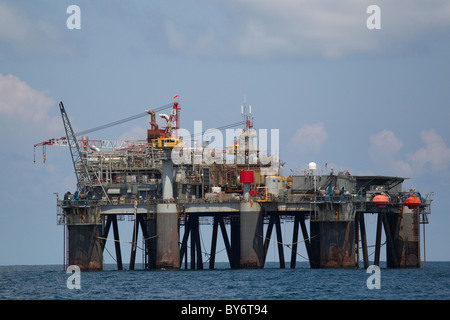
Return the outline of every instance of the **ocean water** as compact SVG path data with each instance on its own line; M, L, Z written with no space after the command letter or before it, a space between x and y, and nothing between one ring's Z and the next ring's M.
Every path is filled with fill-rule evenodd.
M279 269L277 263L267 263L265 269L253 270L230 270L227 263L216 263L218 268L214 270L126 270L120 271L114 270L115 265L106 265L104 271L80 273L80 289L68 289L67 284L69 276L60 265L26 266L0 266L0 300L216 300L370 300L450 300L450 262L427 262L425 268L417 269L388 269L380 266L380 289L368 289L367 280L371 275L364 269L310 269L308 263L299 262L296 269Z

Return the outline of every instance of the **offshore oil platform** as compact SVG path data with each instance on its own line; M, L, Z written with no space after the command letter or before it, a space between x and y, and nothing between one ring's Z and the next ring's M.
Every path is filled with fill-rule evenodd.
M126 217L134 223L129 267L132 271L135 267L138 232L142 231L144 268L153 269L183 268L203 269L204 263L199 230L202 223L213 227L209 255L209 268L214 268L219 227L231 268L264 268L274 226L280 267L285 269L284 244L281 223L293 222L292 237L289 241L291 250L290 267L295 269L298 245L304 243L311 268L359 268L361 260L365 268L370 266L364 214L375 214L377 218L374 264L379 266L382 234L384 228L387 268L420 268L420 225L428 223L431 201L430 193L423 197L414 188L403 192L402 187L405 178L386 176L355 176L345 172L316 174L317 165L312 161L303 174L285 177L281 174L278 156L273 156L270 162L266 161L259 147L252 142L257 135L251 116L251 107L242 106L243 121L226 127L243 126L232 145L221 151L202 140L190 145L178 135L181 105L175 102L111 124L121 123L150 114L151 120L146 139L139 141L90 140L86 137L76 138L90 130L75 134L62 102L59 105L66 133L65 137L37 143L35 147L43 147L45 163L45 147L51 145L69 147L77 180L76 192L66 192L61 200L57 195L57 224L64 226L64 260L67 265L77 265L83 270L102 270L105 245L108 240L115 243L115 259L119 270L123 269L118 223ZM156 112L171 108L170 115L159 114L166 122L166 126L161 129L156 120ZM219 159L225 157L227 161L202 161L202 159ZM173 161L181 157L188 161ZM305 221L309 219L309 232Z

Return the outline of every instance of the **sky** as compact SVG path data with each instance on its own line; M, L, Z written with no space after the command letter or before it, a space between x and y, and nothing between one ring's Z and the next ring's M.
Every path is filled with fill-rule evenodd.
M433 192L430 221L426 228L426 260L450 261L450 215L444 204L450 185L450 3L446 0L413 1L359 0L280 0L120 1L116 0L78 1L30 0L16 1L0 0L0 172L3 182L0 186L0 265L63 264L63 228L56 225L56 196L75 189L76 182L69 151L63 147L48 147L45 164L42 160L42 150L37 148L34 163L33 144L65 135L58 104L62 100L75 131L84 130L125 118L172 102L173 95L178 95L181 106L181 127L192 131L194 120L203 120L203 128L214 128L241 121L240 108L244 100L252 107L255 129L280 129L280 159L285 162L284 175L302 173L311 161L317 162L318 170L346 170L355 175L375 174L408 177L403 189L416 188L424 195ZM89 134L90 139L144 139L151 119L141 118L132 122ZM121 222L121 238L131 238L132 223ZM376 216L367 216L366 223L369 235L375 232ZM67 8L76 4L80 9L77 17ZM370 5L378 5L379 15L367 10ZM129 249L123 243L122 251L125 262ZM376 20L381 29L368 28ZM75 22L79 22L80 29L68 28ZM114 262L105 252L105 262ZM202 227L202 232L209 233L211 228Z

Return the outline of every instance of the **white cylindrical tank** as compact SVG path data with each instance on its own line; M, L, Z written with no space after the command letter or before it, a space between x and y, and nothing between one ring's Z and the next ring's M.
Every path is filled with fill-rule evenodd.
M267 192L270 194L277 196L279 195L279 193L281 182L281 178L277 176L266 176L265 179L265 185L267 188Z

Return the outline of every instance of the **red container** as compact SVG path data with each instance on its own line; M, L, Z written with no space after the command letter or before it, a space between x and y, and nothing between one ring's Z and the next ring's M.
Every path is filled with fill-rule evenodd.
M240 173L240 182L243 183L253 183L254 181L254 172L252 171L248 171L242 170Z

